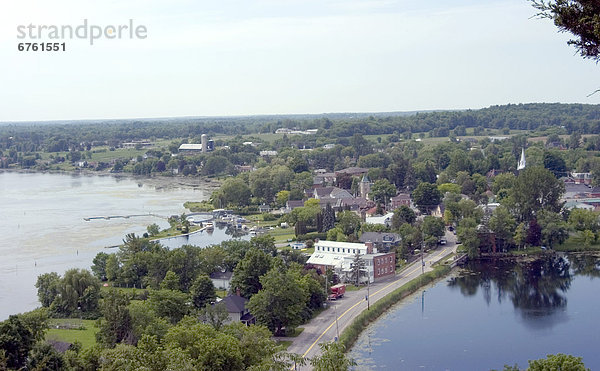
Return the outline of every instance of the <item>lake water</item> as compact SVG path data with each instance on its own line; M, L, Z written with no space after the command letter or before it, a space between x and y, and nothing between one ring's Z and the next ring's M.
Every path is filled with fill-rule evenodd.
M501 261L470 264L450 279L442 281L414 295L407 301L398 305L365 330L349 354L359 362L358 369L415 370L479 370L502 369L505 364L513 365L517 363L522 369L527 367L527 360L544 358L549 354L562 353L581 356L588 369L600 369L598 310L600 306L600 256L569 255L533 260L527 262Z
M184 213L184 201L198 201L209 197L210 191L198 188L158 188L141 180L103 176L89 176L54 174L0 172L0 278L0 320L6 319L8 315L33 309L39 305L34 284L39 274L55 271L61 274L68 268L89 268L94 257L100 251L113 251L103 247L120 244L127 233L143 234L149 224L156 223L162 228L169 227L165 219L151 216L135 217L127 219L96 220L84 221L87 217L115 215L154 214L166 217L170 215ZM213 235L201 234L189 238L190 243L204 245L203 238L214 243L226 235L216 230ZM178 247L176 239L167 244L171 247Z

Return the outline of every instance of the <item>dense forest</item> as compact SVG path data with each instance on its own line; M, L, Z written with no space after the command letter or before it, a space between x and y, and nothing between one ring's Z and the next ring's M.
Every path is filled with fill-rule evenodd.
M215 135L219 134L236 135L259 133L271 133L280 128L319 129L316 138L336 139L342 137L350 137L355 134L372 135L394 134L404 136L414 133L429 133L433 136L443 137L452 134L460 135L468 128L476 129L475 134L484 129L543 130L549 127L561 127L565 133L600 134L600 105L562 104L525 104L498 106L477 110L455 111L442 111L408 114L336 114L285 116L259 116L220 118L188 118L98 121L61 123L10 123L0 124L0 151L34 152L39 151L54 152L65 151L82 144L118 146L122 142L152 138L172 139L198 137L202 134Z

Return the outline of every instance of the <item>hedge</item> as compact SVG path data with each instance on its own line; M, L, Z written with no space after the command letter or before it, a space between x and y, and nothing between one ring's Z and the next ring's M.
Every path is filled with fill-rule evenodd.
M370 310L366 310L359 314L347 328L342 333L339 340L345 347L347 351L351 348L358 338L360 334L370 323L374 321L387 311L392 306L407 296L415 292L420 288L447 274L452 270L448 265L440 265L433 270L410 281L379 300L370 306Z

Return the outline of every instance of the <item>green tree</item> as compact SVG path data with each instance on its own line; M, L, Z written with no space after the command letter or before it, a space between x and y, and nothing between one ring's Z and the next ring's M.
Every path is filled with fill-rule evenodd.
M160 228L155 222L147 227L147 231L150 236L155 236L160 233Z
M375 182L371 188L369 194L374 201L379 202L386 204L390 198L396 195L397 191L395 186L391 184L388 180L384 178L385 179L380 179L375 181Z
M402 254L405 258L416 249L421 248L422 238L421 230L413 226L410 224L406 223L402 224L398 230L401 240Z
M228 167L231 166L231 163L227 157L219 155L211 155L206 160L204 165L202 169L202 175L216 175L225 173Z
M94 258L92 262L94 264L90 267L94 275L101 280L106 280L106 262L109 256L109 254L103 252L99 252Z
M354 150L355 158L359 158L361 156L370 154L372 151L372 147L367 139L365 139L360 133L355 133L351 139L350 144Z
M180 279L178 275L174 272L170 270L168 271L167 271L164 278L160 284L160 289L163 290L180 290Z
M59 293L58 286L60 281L60 277L55 271L50 273L45 273L39 276L35 285L38 295L38 299L42 305L42 307L49 307Z
M94 316L98 309L98 304L100 296L100 281L87 270L71 269L66 271L64 276L58 284L58 293L51 305L50 310L57 315L70 316L76 313L86 313L90 316Z
M515 220L507 209L503 206L499 206L499 207L495 209L489 221L489 225L490 229L494 232L496 240L499 241L499 247L503 250L510 245L512 239L515 232L516 224Z
M281 334L284 327L288 330L294 328L302 322L302 314L306 307L309 298L309 294L306 287L303 286L298 273L294 271L286 269L282 261L274 262L273 268L260 278L262 289L251 298L248 304L249 311L256 317L258 324L264 325L275 334Z
M32 370L60 370L64 369L65 363L63 356L59 353L48 343L43 342L35 345L29 354L27 365L27 369Z
M204 275L199 275L196 279L190 290L193 305L199 310L212 302L216 299L215 287L212 281L208 276Z
M327 232L335 227L335 213L333 209L329 203L328 203L323 211L323 215L322 220L323 228L322 232Z
M568 41L568 45L574 45L578 50L582 57L600 61L600 20L597 15L600 13L600 8L597 3L593 1L577 0L530 0L535 8L539 10L538 17L551 19L560 31L572 33L576 38Z
M461 193L461 189L460 185L452 183L444 183L437 186L438 190L443 194L447 193L447 192L460 194Z
M392 229L398 229L402 225L406 223L413 224L416 220L416 216L413 210L409 207L405 205L402 205L394 211L394 214L392 218Z
M567 174L566 171L567 169L565 161L558 153L548 151L544 153L543 160L544 167L549 170L558 178Z
M321 351L321 355L310 360L311 365L315 371L345 371L350 369L350 367L356 365L355 361L346 357L344 345L338 342L327 342L319 344Z
M596 235L590 230L585 230L581 232L581 236L583 240L584 246L588 249L591 245L596 239Z
M548 355L546 359L530 360L528 371L566 370L573 371L589 371L589 369L585 367L581 357L577 357L569 355L559 353L555 355Z
M516 179L515 175L512 173L503 173L494 177L491 189L494 194L498 195L503 190L508 190L512 188Z
M273 357L278 351L278 344L272 339L272 335L268 328L259 325L247 326L240 322L235 322L227 325L223 328L222 332L235 338L239 341L242 353L244 368L250 368L254 366L258 369L278 370L289 369L289 364L287 367L281 363L280 367L260 367L269 363Z
M413 200L420 211L424 213L428 213L432 211L441 201L441 193L434 184L422 182L416 188L413 192L412 195Z
M222 193L225 204L230 204L236 206L244 206L249 204L251 196L251 192L250 189L242 179L238 178L229 178L224 181L220 188L220 192Z
M538 167L531 167L523 170L516 179L513 187L510 193L509 201L505 202L509 209L514 209L520 221L529 221L539 210L544 209L555 212L560 212L562 205L561 198L565 190L564 184L557 179L549 170Z
M132 322L128 307L129 303L129 299L122 293L115 289L111 289L104 294L101 307L104 318L98 321L99 332L96 335L97 342L108 347L114 347L117 343L124 342L131 344L133 343L133 335Z
M327 240L332 241L344 242L348 241L346 236L340 227L336 227L327 231Z
M443 220L440 218L428 215L424 217L423 222L421 227L424 235L425 240L431 239L435 245L438 241L445 233L445 228Z
M145 335L155 337L158 341L162 340L171 326L169 322L163 318L157 316L151 305L147 301L139 302L135 301L129 304L128 309L131 320L132 335L133 344L135 344Z
M32 349L36 341L36 337L23 321L21 316L17 315L11 315L8 319L0 323L0 350L4 351L7 365L11 369L19 369L25 365L29 351Z
M352 235L356 233L360 228L361 220L359 216L355 213L351 211L347 211L338 212L338 221L336 224L337 228L338 226L346 236Z
M271 267L271 256L256 248L253 248L248 251L243 259L239 262L235 268L231 284L231 288L235 293L235 290L239 289L242 296L248 298L257 293L262 287L260 277L267 273Z
M289 199L290 193L290 192L286 190L282 190L276 193L276 202L278 207L285 207L286 204Z
M240 342L234 336L221 332L217 331L211 326L199 323L190 318L186 319L169 330L163 342L166 349L171 350L180 349L191 358L193 365L190 369L207 370L219 370L236 371L244 368L242 352Z
M549 211L543 210L537 214L537 221L541 227L542 241L545 245L551 248L556 244L561 244L567 239L568 235L567 224L562 218L560 214Z
M472 218L465 218L459 222L459 225L457 229L457 236L466 250L469 257L472 258L479 256L479 248L480 242L477 231L477 225L476 221Z
M150 293L148 302L157 315L166 319L171 323L174 324L180 321L183 317L189 313L190 309L190 299L189 295L178 291L168 290L155 290Z
M527 228L525 227L525 223L522 222L517 226L515 230L514 237L513 237L515 242L518 247L521 247L525 245L527 238Z
M202 309L201 309L199 317L202 322L210 325L218 331L219 331L228 319L230 317L225 304L222 302L211 305L207 305Z
M568 222L570 227L577 231L582 231L589 230L597 234L600 230L600 217L599 213L589 210L576 208L570 211Z
M105 271L107 280L112 281L116 281L120 274L120 267L119 263L118 258L115 254L110 254L107 259L105 267Z
M273 256L277 256L277 249L275 246L275 240L273 236L265 234L267 235L262 235L256 236L251 238L250 242L252 246L264 252Z

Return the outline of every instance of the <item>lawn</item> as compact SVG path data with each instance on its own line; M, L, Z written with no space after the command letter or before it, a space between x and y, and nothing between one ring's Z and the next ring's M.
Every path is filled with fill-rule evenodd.
M295 233L293 228L282 228L278 227L274 229L269 231L268 233L275 238L275 243L280 243L287 242L291 240L295 239Z
M52 319L49 321L50 327L46 335L46 340L54 340L72 343L76 341L81 343L83 349L90 348L96 344L95 334L100 330L95 325L96 321L92 320L71 319Z

